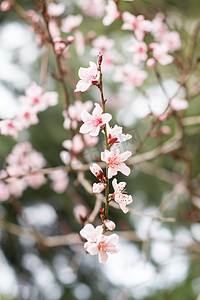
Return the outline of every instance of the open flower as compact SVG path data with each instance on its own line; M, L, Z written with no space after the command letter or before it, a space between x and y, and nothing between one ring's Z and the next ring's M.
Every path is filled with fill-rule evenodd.
M119 151L119 149L115 148L112 151L106 150L105 151L101 153L101 160L106 162L108 166L108 177L109 179L118 174L116 173L119 171L125 175L128 176L130 173L130 168L123 162L125 161L132 155L131 151L125 151L125 152L120 154Z
M102 126L110 121L112 117L111 114L107 113L103 113L102 115L103 110L102 109L98 103L95 103L95 107L92 113L92 115L85 110L82 112L81 116L84 123L81 127L79 132L83 134L88 133L92 136L97 136L99 133L100 129Z
M90 86L95 85L97 84L100 77L100 73L97 68L97 66L94 62L90 61L89 63L90 67L86 68L81 67L78 72L78 76L79 76L81 80L79 80L74 91L75 92L84 92L89 89Z
M129 134L123 134L122 131L122 127L121 127L117 125L116 125L112 128L111 128L108 123L107 126L107 132L109 144L111 147L114 143L125 142L125 141L130 139L133 137Z
M95 255L98 254L99 261L100 263L104 263L107 261L108 257L107 251L108 252L112 254L116 253L120 250L117 249L115 244L118 242L119 238L120 237L116 234L113 234L109 236L101 235L98 236L97 239L96 243L94 243L87 247L87 252L91 254L91 255Z
M115 243L117 243L119 238L117 234L113 234L109 236L106 236L102 234L103 230L102 226L97 226L96 228L91 224L86 224L82 230L80 231L80 235L88 241L84 244L85 251L86 250L89 254L94 255L98 254L99 262L104 264L107 260L108 256L107 252L112 253L110 254L116 253L119 251L116 247Z
M127 183L123 182L117 183L117 178L113 179L112 184L114 189L113 198L115 201L116 202L117 202L124 213L126 213L130 210L127 207L128 204L132 203L132 197L133 196L124 194L124 191L126 184Z

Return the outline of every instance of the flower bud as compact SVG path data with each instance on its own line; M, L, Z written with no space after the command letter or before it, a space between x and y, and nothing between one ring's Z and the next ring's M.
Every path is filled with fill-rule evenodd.
M93 174L93 175L97 177L100 181L105 182L105 178L103 172L103 171L99 165L95 163L94 163L90 166L90 170Z
M114 222L110 220L106 220L104 223L105 226L107 230L111 231L115 229L116 226Z

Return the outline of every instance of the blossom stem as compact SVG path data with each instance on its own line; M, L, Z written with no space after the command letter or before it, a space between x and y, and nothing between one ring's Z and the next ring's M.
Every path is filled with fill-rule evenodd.
M103 113L105 113L105 105L106 101L104 97L103 90L102 77L101 66L102 60L102 56L103 55L99 54L98 65L98 70L100 73L100 78L98 86L100 92L102 105ZM108 217L109 205L109 184L108 171L108 167L106 164L106 195L105 212L105 219L109 218ZM104 128L105 138L106 150L108 150L110 149L108 140L107 131L107 127L105 123ZM106 230L105 226L104 228L104 232Z

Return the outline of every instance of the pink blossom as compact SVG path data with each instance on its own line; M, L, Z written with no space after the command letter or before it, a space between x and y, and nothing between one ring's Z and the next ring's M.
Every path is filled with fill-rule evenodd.
M133 38L133 42L134 44L128 48L128 50L130 53L134 53L133 63L135 64L139 64L141 61L145 61L147 58L147 50L148 50L147 46L145 42L136 40L137 39Z
M123 142L132 138L133 137L129 134L123 134L122 131L122 127L121 127L117 125L116 125L112 128L111 128L108 123L107 128L107 133L109 144L110 146L114 144L115 143Z
M1 121L0 122L0 132L1 134L6 136L10 135L11 136L15 139L16 139L18 135L19 125L16 121L10 120L3 120Z
M54 40L53 38L54 46L54 47L56 54L60 55L64 53L62 52L68 49L67 48L65 41L64 43L61 38L55 38Z
M11 4L12 4L11 0L9 1L2 1L2 3L0 5L0 11L4 12L9 10L11 8Z
M75 101L74 105L69 105L68 111L63 111L63 115L65 119L63 126L66 129L71 129L69 128L76 129L78 125L78 122L82 120L81 115L81 114L83 110L90 111L93 105L92 101L87 101L84 103L80 102L82 101L76 100L78 101Z
M149 45L151 46L150 47L153 51L153 57L162 65L166 65L172 63L173 59L173 57L172 56L168 54L168 47L164 44L159 44L153 43Z
M122 20L123 18L124 24L122 25L122 29L125 30L133 30L136 38L137 39L141 41L144 37L146 33L151 31L152 27L152 25L150 21L146 20L144 20L144 16L142 15L135 16L128 12L124 12L122 15Z
M97 38L93 40L92 41L91 43L94 48L91 51L91 55L96 56L100 53L99 52L103 54L107 51L111 49L113 47L114 43L114 41L110 39L109 40L106 36L102 35Z
M23 191L27 188L27 183L25 178L17 179L19 178L9 178L6 180L7 184L10 194L18 198L22 196Z
M72 139L73 140L67 140L63 141L62 145L68 150L73 152L73 153L77 154L83 151L84 147L84 143L81 135L80 134L76 134Z
M57 104L58 102L58 96L57 92L48 92L44 93L42 87L38 86L35 82L33 82L30 87L28 87L25 91L25 96L21 96L20 98L21 102L27 106L34 107L37 112L42 111L44 111L49 106L53 106Z
M79 76L81 80L79 80L76 86L75 92L84 92L89 89L90 86L95 85L97 84L100 77L100 73L97 68L97 66L94 62L90 61L89 63L90 67L86 68L81 67L78 72L78 76Z
M9 168L7 168L7 170L11 170L12 172L14 171L13 175L17 172L24 173L24 171L33 170L31 171L36 171L44 167L46 163L46 161L42 155L38 152L33 149L30 143L26 142L18 144L14 147L13 147L12 151L8 156L6 159L7 164L8 162Z
M49 177L52 181L52 182L51 186L53 190L57 193L63 193L66 189L68 185L69 181L69 179L67 173L62 170L57 170L53 172L49 175Z
M101 160L106 162L108 166L108 177L109 179L118 174L116 173L119 171L122 173L127 176L130 174L130 169L124 162L133 154L129 151L126 151L120 154L119 149L115 148L114 147L112 151L106 150L103 152L101 152Z
M103 171L99 165L95 163L93 163L90 167L90 171L92 172L95 177L96 177L101 181L105 182L105 178L103 172Z
M61 151L60 153L60 157L63 163L67 165L69 165L73 168L71 169L76 169L81 167L82 165L81 161L77 159L77 157L76 156L72 154L72 156L69 152L65 151Z
M64 20L63 18L62 23L61 30L66 33L69 33L80 25L83 19L84 18L80 15L68 15Z
M86 206L81 204L77 205L76 205L73 210L74 215L76 219L79 223L83 223L83 220L84 222L87 218L88 214L88 210Z
M9 197L10 196L9 189L7 185L1 181L0 182L0 202L2 201L6 201Z
M93 186L93 190L92 188L93 193L96 193L94 194L99 193L100 193L105 189L106 185L106 184L101 182L99 183L94 183Z
M96 243L94 243L87 245L86 250L86 251L92 255L94 255L98 254L99 261L100 263L104 263L107 261L108 257L108 256L107 252L113 254L118 252L119 250L117 249L115 244L118 242L119 238L120 237L116 234L111 234L110 236L100 235L97 238L97 239Z
M84 13L94 18L101 18L103 16L105 7L105 1L103 0L77 0L77 1L79 5L84 11Z
M30 18L33 23L38 23L40 19L40 16L33 10L27 10L26 13L26 15Z
M171 31L173 32L167 32L162 36L161 40L167 47L169 52L173 52L181 49L182 45L182 44L179 33L175 31Z
M86 44L84 36L81 31L77 30L74 33L75 43L75 47L76 51L79 56L83 55L85 50L85 44Z
M176 111L183 110L187 109L189 105L187 100L185 99L181 99L176 97L174 98L170 101L170 107L174 110Z
M39 188L46 183L46 179L44 175L39 173L35 173L37 174L32 174L25 177L26 180L28 184L31 188L37 189Z
M48 11L49 16L53 17L57 17L63 13L65 9L65 7L64 3L58 3L58 4L51 2L53 3L49 3L47 9L47 13Z
M164 22L165 17L163 13L159 12L160 13L157 13L155 17L152 21L152 25L151 32L156 41L161 41L163 37L168 31L167 25Z
M98 103L95 103L95 107L93 110L92 115L85 110L81 113L81 116L84 123L80 128L79 132L83 134L88 133L92 136L97 136L102 126L110 121L112 117L111 114L107 113L103 113L103 111L101 107Z
M156 64L156 60L153 58L149 58L146 63L147 67L151 68L155 66Z
M38 119L36 111L35 112L34 108L28 107L22 107L21 111L19 113L16 117L16 119L19 123L20 129L27 128L31 126L29 125L34 125L39 123L39 119Z
M117 8L117 7L116 3L112 0L108 0L108 3L105 8L106 14L104 18L103 19L103 24L104 26L108 26L114 22L114 21L120 17L120 14Z
M123 193L125 188L126 184L125 182L121 182L117 184L117 180L115 177L112 182L112 183L114 190L113 199L114 197L115 202L117 202L124 213L126 213L130 210L127 207L128 204L132 203L132 197L131 195L127 195Z
M102 234L103 233L103 229L102 226L97 226L95 229L94 226L91 224L86 224L82 230L80 231L80 235L88 241L84 244L84 248L85 248L87 252L87 248L94 243L96 243L98 236Z
M138 68L134 66L127 64L122 67L118 67L115 74L114 73L113 80L116 82L123 82L128 88L132 88L134 86L138 87L142 85L144 80L146 79L148 75L146 71L141 70Z
M114 222L110 220L106 220L104 223L105 226L107 230L111 231L115 229L116 226Z
M98 142L99 138L98 140L98 136L91 136L88 134L84 134L83 136L84 142L86 147L90 147L95 146Z

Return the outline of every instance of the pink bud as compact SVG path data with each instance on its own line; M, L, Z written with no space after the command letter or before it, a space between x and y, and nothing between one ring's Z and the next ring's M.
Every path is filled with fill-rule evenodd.
M171 132L171 130L169 126L162 126L161 129L160 129L162 134L167 135Z
M67 43L72 43L74 41L74 37L72 36L68 36L66 40Z
M79 223L81 223L87 219L88 211L87 207L81 204L80 204L76 206L75 206L73 210L74 215L76 219Z
M149 58L146 63L147 67L151 68L155 66L156 62L154 58Z
M104 223L105 227L110 231L114 230L116 226L114 222L110 220L106 220Z
M94 163L90 166L90 170L93 174L95 176L101 181L105 181L105 177L104 176L103 171L99 165L95 163Z
M4 12L9 10L11 7L11 2L9 1L3 1L0 6L0 10Z

